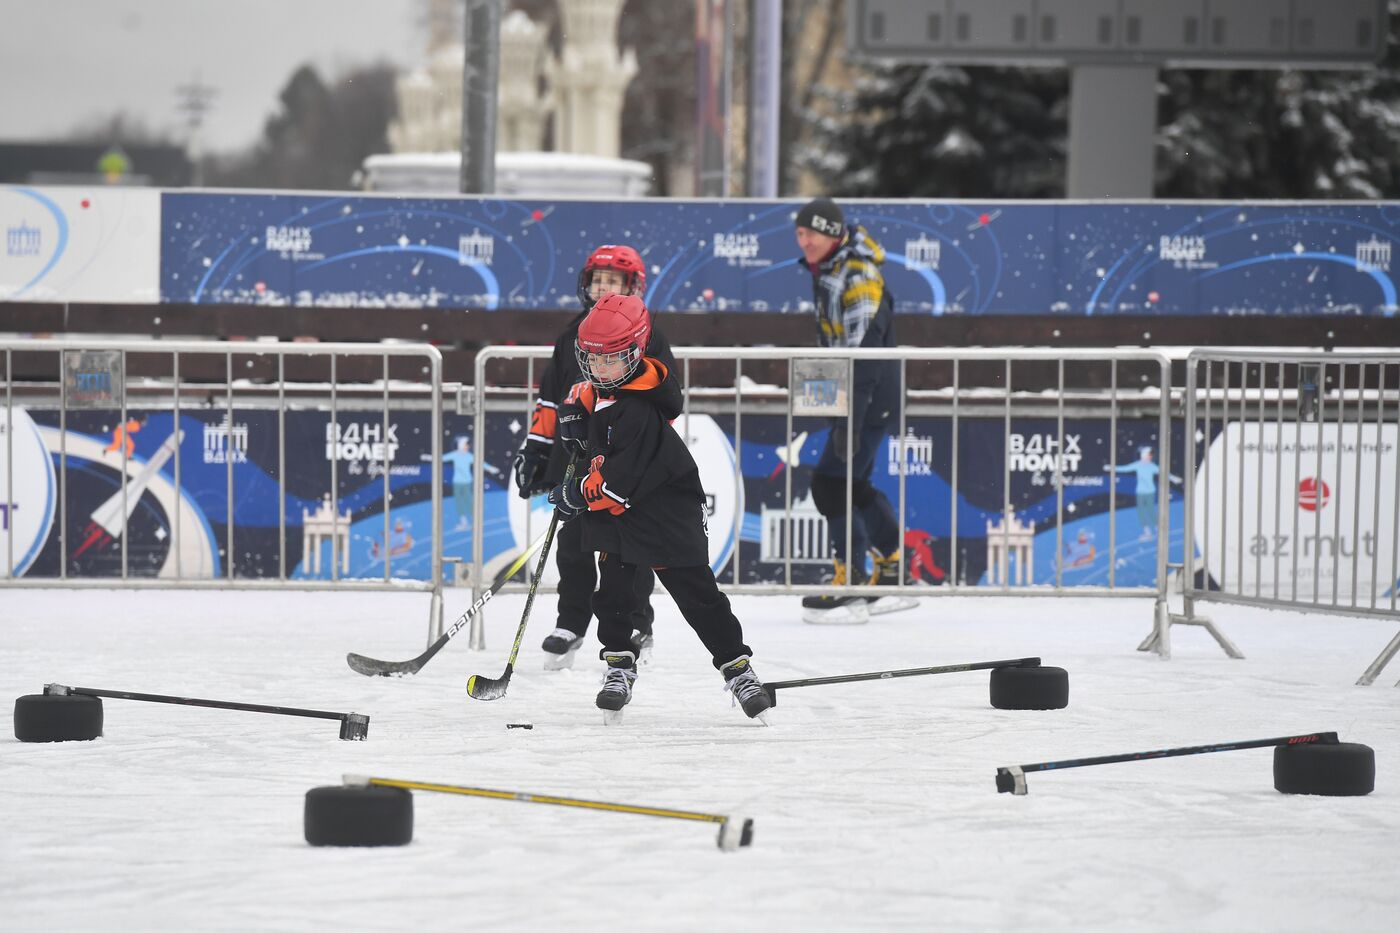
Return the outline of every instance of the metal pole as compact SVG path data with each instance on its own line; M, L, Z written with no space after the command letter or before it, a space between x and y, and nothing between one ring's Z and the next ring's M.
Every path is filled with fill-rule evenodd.
M181 546L181 516L182 508L181 485L181 454L182 442L181 431L180 396L179 351L173 351L172 358L173 397L173 418L176 441L174 460L175 501L173 520L173 533L172 545L175 551L176 574L177 578L183 578Z
M1322 475L1325 411L1326 407L1325 394L1327 363L1322 363L1319 368L1316 458L1314 477L1314 532L1313 541L1314 561L1312 581L1314 605L1319 602L1321 589L1320 580L1320 539L1320 528L1324 490Z
M120 445L121 465L120 479L123 513L122 517L120 550L121 560L121 579L128 580L128 538L130 509L128 505L129 456L128 448L131 443L129 431L127 427L127 412L125 388L123 384L121 388L120 418L119 427L121 441ZM125 382L126 364L126 352L121 350L121 379Z
M1292 495L1296 501L1291 511L1293 516L1291 544L1291 571L1290 575L1291 587L1290 601L1297 603L1299 554L1301 550L1299 509L1296 504L1297 488L1301 480L1301 455L1303 427L1302 412L1303 389L1302 382L1304 370L1300 364L1295 371L1295 394L1297 398L1294 407L1294 430L1293 435L1294 457L1293 483L1294 487Z
M6 552L6 578L12 580L14 576L14 358L8 348L4 354L4 489L4 520L6 524L6 534L3 539Z
M60 426L59 517L59 533L60 551L59 574L61 580L67 580L67 557L68 553L66 532L67 524L66 469L67 465L66 452L67 379L68 361L68 352L60 348L58 352L60 360Z
M1194 538L1195 528L1194 513L1195 509L1197 476L1197 422L1198 414L1197 397L1198 361L1189 355L1186 370L1186 418L1184 435L1186 451L1185 463L1184 534L1182 558L1183 576L1183 615L1189 619L1193 614L1193 596L1195 585L1196 548ZM1205 451L1209 451L1209 419L1202 434ZM1209 572L1203 554L1204 575L1208 578ZM1162 631L1169 631L1169 626L1164 626ZM1208 480L1204 485L1208 492ZM1208 527L1205 534L1208 539Z
M1220 579L1217 581L1222 591L1227 591L1229 550L1228 545L1229 492L1228 484L1229 478L1230 424L1229 418L1232 378L1231 363L1226 359L1223 363L1223 395L1221 404L1222 450L1220 477L1221 494L1220 547Z
M788 449L788 462L784 471L784 568L784 583L789 587L792 582L792 548L793 540L792 517L792 480L793 466L797 461L801 451L794 451L793 414L794 359L790 357L788 361L787 388L788 402L786 406L786 414L785 443Z
M3 541L6 548L6 578L14 577L14 358L8 348L4 354L4 435L4 521L6 521L6 536Z
M1010 447L1012 400L1012 360L1008 357L1005 362L1004 384L1005 400L1003 443L1003 506L1001 518L1002 534L1002 544L997 568L1002 569L1001 589L1009 589L1010 569L1009 551L1011 506L1010 499Z
M1397 609L1397 590L1400 590L1400 553L1400 469L1396 469L1394 479L1395 483L1392 520L1392 541L1391 545L1392 561L1389 583L1389 587L1391 595L1389 608L1392 613ZM1400 438L1400 364L1397 364L1397 395L1396 416L1397 438ZM1396 457L1400 457L1399 450Z
M951 470L950 508L951 516L950 541L950 567L948 583L949 587L956 587L958 579L958 510L959 426L958 399L960 388L960 374L959 359L954 356L953 365L951 428Z
M1275 439L1275 468L1274 537L1271 548L1274 556L1273 579L1273 597L1276 601L1279 597L1280 575L1280 557L1279 536L1282 511L1282 467L1283 451L1282 412L1284 400L1285 372L1285 362L1279 361L1276 384ZM1296 438L1294 445L1296 451Z
M235 558L235 548L234 535L235 511L233 473L233 456L226 456L226 507L227 511L226 542L227 556L226 575L229 580L234 577ZM231 441L233 424L232 351L227 351L226 356L226 414L225 423Z
M1374 610L1376 606L1378 580L1378 560L1380 547L1381 529L1380 501L1381 493L1381 478L1383 459L1381 454L1382 446L1386 367L1384 362L1378 362L1377 367L1377 403L1375 441L1376 458L1374 471L1375 475L1373 494L1373 522L1372 526L1374 537L1371 555L1371 575L1369 609ZM1393 579L1390 585L1394 586Z
M485 394L485 355L479 351L474 362L473 403L473 441L479 447L484 436L486 399ZM473 603L479 600L485 588L483 568L483 536L478 532L482 517L476 509L476 502L480 502L479 487L474 492L474 520L478 525L472 536L472 561L473 565L472 586ZM469 634L469 647L484 651L484 609L473 616Z
M1238 490L1238 503L1236 509L1237 547L1237 572L1235 580L1236 590L1240 596L1246 595L1243 575L1244 559L1247 543L1244 534L1244 511L1246 499L1245 470L1245 452L1249 412L1247 396L1248 388L1248 368L1246 362L1240 361L1240 385L1239 430L1238 434L1240 447L1237 468Z
M462 100L462 156L459 182L461 193L492 194L495 190L495 164L501 1L497 0L466 0Z
M1111 589L1115 584L1117 489L1117 360L1110 360L1110 456L1108 490L1109 546L1108 557L1108 584ZM1191 546L1188 539L1187 547Z
M532 355L527 361L527 370L525 399L526 409L525 418L527 437L533 421L534 409L532 393L538 393L534 375L535 359ZM525 542L534 540L532 527L533 521L533 508L531 499L526 499L525 518ZM484 494L479 487L474 486L473 507L473 537L478 533L476 502L481 500ZM477 445L477 439L473 437L473 445ZM509 496L509 483L507 479L507 493ZM556 435L557 433L557 407L556 410ZM536 394L535 399L543 396ZM479 449L476 454L480 456Z
M735 413L734 417L735 439L734 478L736 486L736 499L734 511L733 534L734 545L731 554L732 580L735 584L741 583L740 563L741 539L743 511L742 505L744 485L742 471L742 356L735 356Z
M331 561L331 578L334 583L339 579L338 564L338 538L339 526L338 499L338 464L341 442L337 412L338 390L336 354L332 352L330 356L331 424L330 432L333 438L332 453L330 460L330 470L331 542L332 546ZM387 537L383 543L383 552L387 564L390 542ZM317 547L319 553L319 543Z
M1203 570L1202 591L1208 591L1210 574L1210 526L1211 488L1214 482L1216 470L1207 468L1212 444L1211 430L1212 420L1213 360L1205 359L1204 414L1203 450L1202 467L1205 474L1203 485L1202 539L1202 566ZM1196 371L1193 365L1189 380L1191 396L1187 404L1195 408L1195 385ZM1190 553L1194 554L1194 542L1188 525L1188 540L1186 546ZM1193 433L1193 455L1191 459L1194 468L1194 437ZM1194 574L1190 578L1194 584Z
M779 165L778 150L780 141L782 29L782 0L750 0L749 19L749 48L750 54L748 92L749 101L747 143L749 184L748 195L757 198L777 198L779 188Z
M1063 555L1063 529L1062 525L1063 505L1064 414L1064 362L1061 358L1057 365L1057 445L1055 458L1056 518L1055 589L1062 588Z
M1347 383L1347 366L1342 362L1339 366L1338 404L1336 427L1336 466L1334 487L1331 492L1332 508L1334 519L1332 554L1333 559L1331 604L1337 606L1340 569L1341 519L1343 454L1345 419L1345 395Z
M1164 620L1167 616L1167 570L1170 533L1170 473L1172 458L1172 443L1170 414L1171 386L1170 363L1164 359L1159 362L1159 407L1158 424L1160 463L1158 478L1158 524L1156 566L1156 578L1158 589L1158 614Z
M907 361L900 360L899 422L899 443L895 446L899 456L898 477L898 528L900 537L897 542L894 556L898 557L897 576L898 586L902 589L905 584L905 556L903 552L904 538L906 527L906 475L909 458L908 449L908 436L906 419L907 393Z
M390 448L389 441L390 430L389 419L389 357L385 353L382 358L382 409L381 434L383 455L382 460L382 499L384 539L387 543L390 539L390 511L391 507L390 474L392 459L389 452ZM383 579L387 584L391 578L388 548L386 547ZM440 523L440 517L435 512L434 521Z
M286 580L286 507L285 420L286 410L285 387L285 356L279 353L278 360L278 519L279 541L279 579ZM308 556L303 553L302 558L304 567Z
M436 595L441 593L443 556L442 507L442 361L439 352L429 349L431 387L431 404L430 427L432 439L432 514L433 518L431 570L432 576L432 592ZM434 600L429 630L434 633L442 627L442 602L440 597ZM481 459L483 452L480 448L477 452L477 460ZM473 528L473 537L480 537L478 530ZM388 436L384 439L387 447Z
M1355 608L1357 601L1358 572L1362 557L1359 524L1359 519L1363 504L1360 497L1361 467L1363 457L1365 384L1366 363L1358 363L1358 389L1356 433L1355 467L1352 494L1355 504L1353 510L1353 545L1351 587L1351 606ZM1378 502L1373 502L1373 507L1378 508ZM1340 537L1338 544L1340 550Z
M846 585L853 585L857 582L856 567L857 556L852 553L853 545L853 471L851 467L855 440L854 435L854 417L855 361L853 357L847 357L847 400L845 450L844 454L845 476L845 549L847 572ZM865 554L859 557L862 571L865 563Z
M1256 516L1255 541L1263 537L1263 488L1265 449L1264 429L1267 363L1261 359L1259 363L1259 393L1257 423L1257 437L1258 451L1256 463ZM1262 583L1262 564L1263 550L1255 546L1255 575L1254 592L1255 598L1260 598ZM1274 456L1278 455L1277 447L1275 443Z

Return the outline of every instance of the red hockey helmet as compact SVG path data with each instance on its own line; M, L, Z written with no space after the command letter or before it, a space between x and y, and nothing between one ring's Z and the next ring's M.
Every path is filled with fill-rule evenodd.
M650 314L643 301L638 296L607 294L597 302L579 327L575 348L580 370L598 390L612 390L630 380L638 369L650 338L651 328Z
M596 302L590 293L594 272L603 269L613 270L622 274L624 282L620 294L642 297L645 290L646 278L644 261L633 248L623 245L602 245L593 251L579 273L577 292L583 307L590 310Z

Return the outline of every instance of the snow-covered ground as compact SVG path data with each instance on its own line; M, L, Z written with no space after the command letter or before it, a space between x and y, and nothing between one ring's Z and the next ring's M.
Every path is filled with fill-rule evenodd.
M468 650L464 633L414 678L368 680L345 667L346 650L399 660L420 652L427 627L422 595L0 591L0 677L7 697L40 692L44 683L369 713L368 742L341 742L331 721L106 699L106 734L96 742L38 745L0 736L0 930L784 930L921 929L1386 931L1400 928L1400 787L1400 662L1369 689L1352 684L1395 632L1395 623L1209 608L1249 658L1229 661L1201 629L1175 629L1171 662L1133 650L1149 628L1150 606L1144 601L938 599L852 629L803 625L794 599L737 599L760 675L769 680L1035 655L1070 671L1070 708L1038 713L992 710L985 671L783 691L767 728L744 719L668 599L658 599L657 650L620 727L605 727L593 703L602 663L588 656L572 672L543 673L538 643L552 625L553 598L539 601L508 696L492 704L469 700L463 687L471 672L498 677L524 600L507 596L491 602L486 653ZM753 847L721 853L713 824L417 792L415 839L407 848L313 849L302 840L303 795L350 773L754 816ZM1378 789L1366 798L1292 797L1273 791L1269 748L1029 775L1027 797L996 794L997 766L1317 731L1375 747ZM469 594L452 590L448 612L464 609Z

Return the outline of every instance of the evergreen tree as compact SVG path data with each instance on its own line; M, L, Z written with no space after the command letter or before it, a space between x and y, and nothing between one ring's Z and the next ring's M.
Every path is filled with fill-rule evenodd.
M1164 70L1159 98L1156 194L1161 197L1286 199L1290 198L1367 199L1400 197L1400 34L1400 0L1391 0L1387 54L1378 68L1356 71L1252 70L1248 71Z
M1400 2L1390 0L1387 53L1378 68L1346 71L1164 69L1159 80L1154 195L1165 198L1257 199L1373 199L1400 196ZM873 63L858 67L851 89L821 88L822 106L803 113L812 142L798 150L798 162L816 173L830 193L837 196L1054 198L1064 195L1068 71Z
M1064 196L1067 76L1063 70L909 65L873 63L858 70L850 90L820 88L820 105L803 115L811 125L810 141L798 150L799 163L815 172L832 195L849 197L1040 198Z
M213 161L207 173L210 185L332 190L348 188L367 155L388 150L387 128L395 113L394 69L386 65L362 67L328 86L309 64L297 69L279 95L281 108L265 122L263 137L249 152Z

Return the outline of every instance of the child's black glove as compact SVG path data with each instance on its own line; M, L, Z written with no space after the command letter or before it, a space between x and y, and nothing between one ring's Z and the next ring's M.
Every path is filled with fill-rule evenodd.
M583 406L573 403L563 403L558 406L557 433L557 440L561 443L566 454L571 454L581 459L586 458L588 442L588 412Z
M540 442L527 440L521 447L514 460L512 466L520 498L528 499L533 496L548 492L552 487L546 477L550 456L548 447Z
M575 478L556 486L549 492L548 501L555 506L556 512L561 521L568 521L588 511L588 506L582 492L582 480Z

